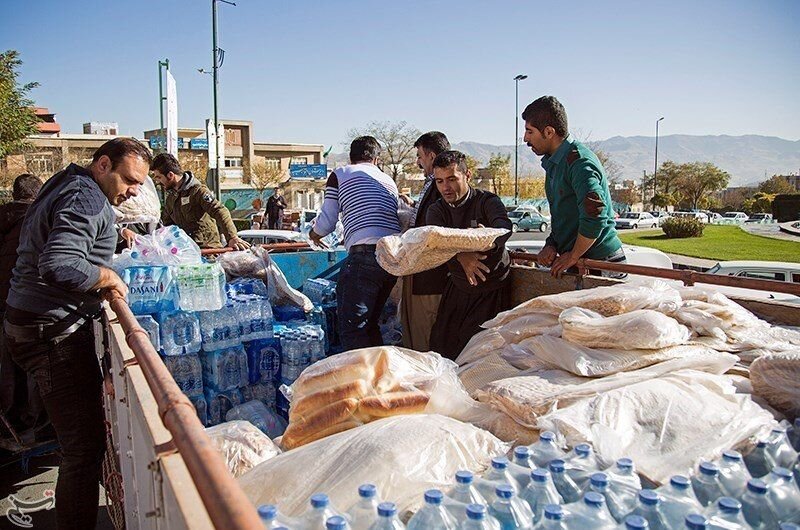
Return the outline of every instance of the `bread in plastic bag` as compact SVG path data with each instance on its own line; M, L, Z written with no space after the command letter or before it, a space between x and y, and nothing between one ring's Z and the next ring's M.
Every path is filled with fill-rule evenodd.
M306 511L310 495L320 492L328 493L333 505L341 507L352 506L358 499L358 487L365 483L375 484L381 498L390 499L397 504L400 511L414 510L422 504L424 491L433 488L445 489L451 486L455 472L462 469L480 473L489 466L492 457L505 453L510 447L488 432L473 425L440 415L421 414L386 418L326 438L282 454L262 464L237 480L253 505L277 504L286 515L294 517Z
M754 394L766 400L770 405L789 418L800 417L800 348L793 351L774 353L764 355L754 360L750 367L750 377Z
M736 446L750 437L768 430L775 422L771 415L756 404L746 395L738 394L727 377L692 370L681 370L583 399L539 418L537 428L560 432L571 446L585 442L591 443L603 467L622 457L629 457L635 462L639 473L658 484L677 474L690 475L701 460L714 460L725 450Z
M459 378L467 391L470 395L492 382L510 377L518 376L521 370L513 366L507 361L502 358L499 354L495 352L483 358L479 361L460 367L458 371Z
M484 228L456 229L434 226L411 228L401 235L386 236L377 241L376 258L381 267L392 275L401 276L413 274L435 268L445 263L459 252L477 252L486 251L492 248L496 239L508 233L508 229Z
M531 313L522 315L494 328L485 329L473 336L456 359L457 364L463 366L477 361L493 352L503 348L508 344L512 344L533 336L543 334L561 336L561 327L557 316L544 313Z
M234 477L239 477L256 466L276 456L281 453L280 449L259 429L247 421L238 420L225 422L206 429L206 433L225 461L228 469Z
M690 338L689 328L680 324L673 318L653 310L638 310L610 317L605 317L590 310L576 307L564 310L559 317L562 328L561 337L570 342L592 348L609 348L627 350L658 349L685 344Z
M113 207L116 217L116 224L141 224L159 223L161 219L161 204L154 184L151 178L148 176L140 187L138 195L129 198L120 204Z

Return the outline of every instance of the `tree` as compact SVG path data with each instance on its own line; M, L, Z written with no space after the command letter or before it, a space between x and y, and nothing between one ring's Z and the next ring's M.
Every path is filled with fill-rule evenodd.
M487 171L492 181L493 192L498 195L502 195L506 190L505 188L509 185L511 180L510 167L510 163L511 155L503 155L500 153L492 153L487 164Z
M251 186L258 192L258 198L264 205L263 197L264 193L267 189L277 187L284 179L286 175L286 171L280 168L280 164L268 164L262 161L259 161L249 166L250 182Z
M783 176L775 175L769 179L760 183L758 188L760 192L771 195L796 193L797 191Z
M206 181L208 170L208 162L207 157L199 152L183 150L183 152L179 151L178 156L178 160L183 171L189 171L202 182Z
M756 213L768 213L772 212L772 203L776 195L760 192L754 194L752 198L745 200L743 204L743 210L749 215Z
M467 168L473 178L477 176L477 174L480 163L477 159L469 155L466 155L466 162Z
M347 149L354 138L361 136L374 136L382 146L382 151L380 159L383 167L396 181L407 165L415 161L415 151L414 144L421 134L419 130L403 121L398 122L380 121L374 121L361 128L351 129L348 133Z
M532 199L543 198L546 196L544 183L545 181L544 177L539 177L531 175L527 175L525 176L520 176L519 183L519 197L522 199Z
M17 81L19 74L18 70L22 63L16 50L8 50L0 54L0 160L8 155L21 150L27 146L27 137L37 132L36 126L38 119L33 110L33 101L28 97L28 93L39 85L35 81L20 86Z
M731 177L728 173L709 162L695 162L675 165L676 178L673 184L682 197L682 202L693 209L697 209L702 206L707 204L707 199L712 194L727 187Z
M635 187L633 188L625 188L617 189L615 188L611 190L611 196L614 201L628 205L632 205L641 202L641 191Z
M682 199L680 192L677 188L676 184L681 174L681 165L675 163L671 161L665 161L661 166L658 171L657 175L649 174L645 174L642 186L646 189L654 189L654 198L659 197L657 205L651 198L650 202L659 207L665 207L679 203Z

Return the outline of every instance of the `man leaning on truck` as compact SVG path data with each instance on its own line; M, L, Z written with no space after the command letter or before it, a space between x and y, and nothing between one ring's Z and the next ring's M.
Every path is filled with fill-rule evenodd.
M116 138L105 143L95 152L88 168L72 164L48 180L29 209L22 228L17 261L13 273L4 324L4 332L11 359L35 379L62 450L62 457L56 489L56 516L58 529L95 529L98 510L100 472L105 446L105 432L102 393L102 374L95 349L95 323L101 315L101 299L125 298L127 286L110 267L117 240L113 207L137 194L148 173L151 155L142 144L131 138Z

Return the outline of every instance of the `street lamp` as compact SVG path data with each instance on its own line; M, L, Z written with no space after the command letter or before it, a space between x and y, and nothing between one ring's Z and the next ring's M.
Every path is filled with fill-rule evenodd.
M515 84L515 161L514 165L515 177L515 204L518 204L518 138L519 124L518 126L519 118L518 89L519 81L527 79L528 75L520 74L514 78Z
M656 132L655 141L655 150L654 173L654 177L653 181L654 187L654 193L653 198L657 193L657 178L658 156L658 150L659 122L665 118L661 117L655 121L655 127Z

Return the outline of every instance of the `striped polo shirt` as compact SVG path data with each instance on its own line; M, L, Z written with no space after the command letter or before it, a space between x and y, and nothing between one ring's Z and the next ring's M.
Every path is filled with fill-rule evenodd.
M353 245L364 244L374 244L382 237L399 233L401 229L398 214L398 189L392 178L370 163L360 163L338 168L331 173L327 182L324 201L313 230L320 235L325 236L334 230L340 214L344 232L344 245L349 250Z

